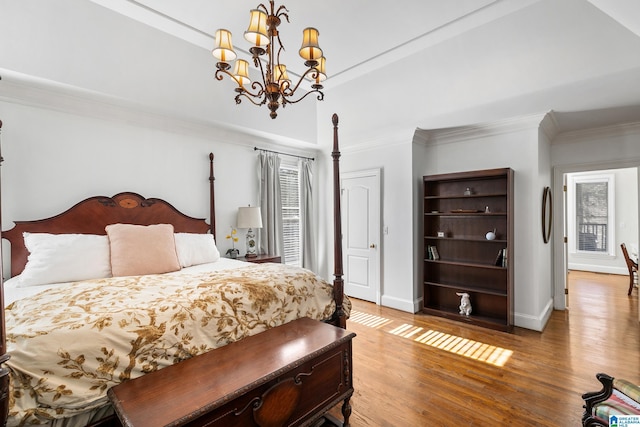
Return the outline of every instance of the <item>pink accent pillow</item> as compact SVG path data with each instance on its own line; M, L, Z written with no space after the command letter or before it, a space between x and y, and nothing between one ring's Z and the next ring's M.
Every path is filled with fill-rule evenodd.
M114 277L165 273L180 270L180 266L175 246L174 229L171 224L158 224L146 226L126 224L112 224L105 228L109 239L110 247L111 270Z

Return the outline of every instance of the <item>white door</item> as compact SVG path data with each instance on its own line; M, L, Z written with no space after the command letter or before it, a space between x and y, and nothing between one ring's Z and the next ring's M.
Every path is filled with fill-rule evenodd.
M380 304L380 213L380 169L369 170L342 174L341 180L342 198L342 216L344 271L345 293L349 296Z

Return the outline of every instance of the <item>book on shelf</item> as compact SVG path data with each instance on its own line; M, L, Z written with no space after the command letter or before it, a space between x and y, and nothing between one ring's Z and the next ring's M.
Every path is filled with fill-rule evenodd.
M440 257L436 247L432 245L428 245L426 248L426 255L428 260L436 260L440 259Z
M499 250L495 260L494 265L501 267L507 267L507 250L508 249L504 248Z

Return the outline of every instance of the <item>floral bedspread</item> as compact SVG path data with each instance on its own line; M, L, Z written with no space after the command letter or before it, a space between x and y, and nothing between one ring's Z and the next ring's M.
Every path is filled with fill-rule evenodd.
M319 320L330 318L335 309L332 287L309 271L280 264L252 264L242 268L204 273L177 275L155 275L102 279L74 283L62 288L50 289L32 297L14 302L6 308L7 350L11 357L7 365L11 372L10 425L38 424L53 419L70 417L108 404L106 390L125 380L135 378L229 343L301 317L309 317ZM349 302L345 297L345 311L349 309Z

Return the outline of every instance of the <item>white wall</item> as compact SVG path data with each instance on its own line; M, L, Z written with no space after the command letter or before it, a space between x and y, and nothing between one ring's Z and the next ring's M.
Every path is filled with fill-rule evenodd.
M217 242L223 254L231 243L223 238L231 225L235 226L237 207L258 203L257 155L249 141L243 139L229 140L229 134L213 129L201 130L199 135L164 130L151 126L136 125L136 115L132 111L128 121L101 119L0 100L0 117L3 121L2 136L2 229L11 228L13 220L30 220L56 215L84 198L97 195L111 196L122 191L133 191L145 197L156 197L165 199L187 215L209 219L208 199L209 153L214 152L216 200ZM239 250L244 254L244 238L239 241Z
M414 292L412 269L413 258L412 251L412 205L413 190L411 172L411 140L395 143L365 151L344 151L341 163L341 172L352 172L379 167L382 171L381 178L382 205L381 232L382 240L380 245L381 255L381 305L411 312L416 312L416 296Z
M424 282L423 278L424 256L424 237L424 217L424 183L423 178L424 174L424 163L429 155L429 150L426 144L418 138L414 138L413 149L413 163L412 167L413 185L413 218L412 227L414 232L413 241L413 261L414 293L417 298L418 309L424 306Z
M638 180L637 167L620 169L567 174L567 200L571 202L574 188L571 184L571 177L585 177L604 174L610 174L614 176L615 199L613 222L609 226L613 229L615 238L612 244L615 253L613 257L608 254L588 254L575 252L576 235L575 230L575 210L568 206L567 227L567 235L569 244L568 253L568 266L570 270L579 270L615 274L628 275L628 270L620 247L620 243L625 243L629 249L638 247Z
M551 245L543 245L540 218L542 189L549 184L549 173L548 141L540 141L539 128L543 115L519 118L497 123L431 131L427 130L415 132L425 141L426 147L421 174L426 175L475 170L510 167L514 170L514 313L514 322L516 326L537 330L543 329L553 307L551 289L549 285L551 272Z
M544 243L542 232L542 198L545 187L551 187L552 183L551 152L551 137L548 127L551 120L550 115L546 114L542 120L538 132L538 171L532 203L533 208L533 221L531 225L533 232L533 240L527 243L537 254L532 260L538 263L534 265L534 272L537 276L533 281L539 285L538 296L538 309L540 319L532 319L534 324L539 325L536 329L541 330L547 322L552 313L554 289L553 280L553 234L548 243ZM551 198L553 199L553 192Z
M382 211L380 232L382 239L379 249L381 253L381 305L413 313L418 310L417 296L414 289L413 266L413 231L412 225L413 195L413 183L411 171L412 147L410 135L397 135L395 139L387 141L384 145L341 149L340 168L341 173L377 168L381 168L381 197ZM320 260L321 269L327 277L333 274L333 259L327 255L333 254L333 190L331 186L332 172L331 163L323 160L321 173L324 184L320 193L324 195L325 201L321 218L321 234L323 238L319 252L326 256ZM330 126L323 126L323 135L320 140L326 142L331 139ZM329 150L323 149L320 156L324 156ZM388 229L388 235L382 232Z

